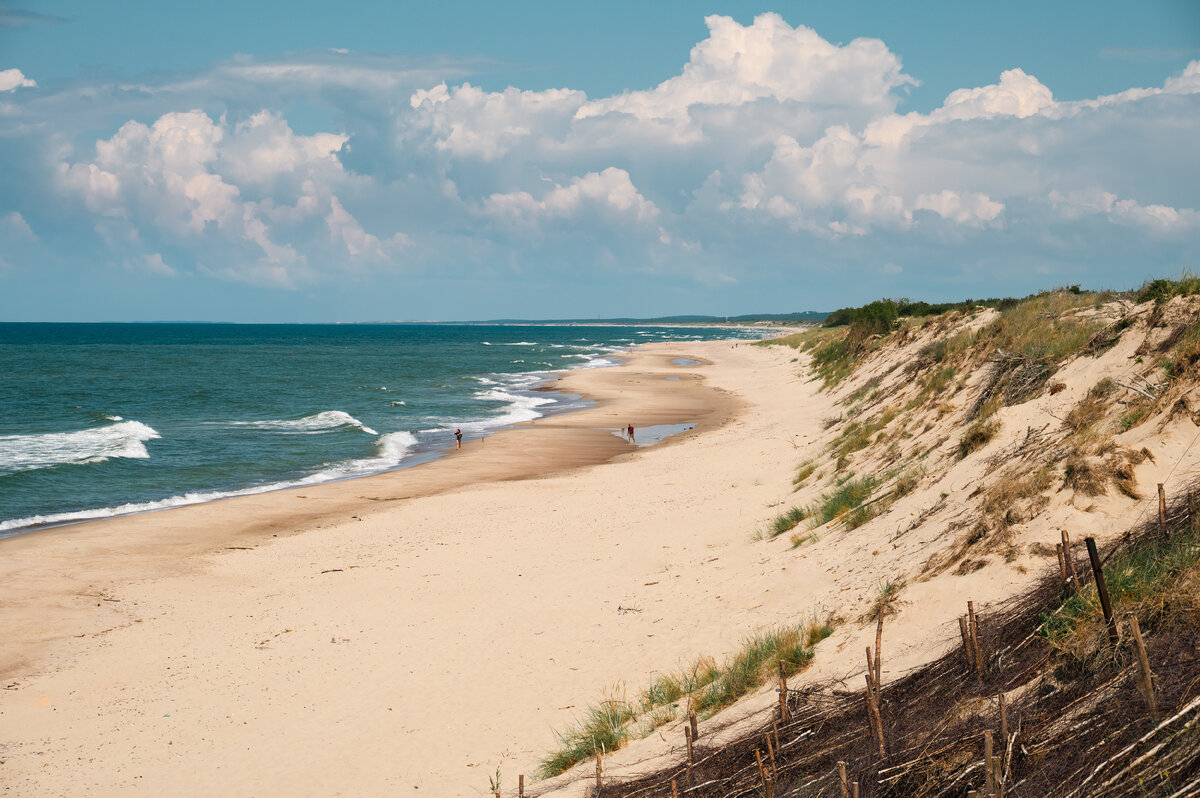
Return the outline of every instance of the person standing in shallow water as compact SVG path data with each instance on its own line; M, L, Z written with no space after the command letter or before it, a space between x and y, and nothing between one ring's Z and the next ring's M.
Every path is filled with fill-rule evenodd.
M630 423L627 427L627 437L630 443L635 442L635 433L634 426Z
M456 445L456 449L461 449L462 435L462 430L457 427L455 431Z

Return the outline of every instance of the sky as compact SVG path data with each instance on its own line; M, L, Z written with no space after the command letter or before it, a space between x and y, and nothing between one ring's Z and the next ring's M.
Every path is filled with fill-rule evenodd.
M182 4L127 0L0 0L0 321L153 321L305 322L751 314L827 310L892 296L935 301L1022 295L1063 285L1124 289L1200 267L1200 1L967 3L957 2L547 2L227 0Z

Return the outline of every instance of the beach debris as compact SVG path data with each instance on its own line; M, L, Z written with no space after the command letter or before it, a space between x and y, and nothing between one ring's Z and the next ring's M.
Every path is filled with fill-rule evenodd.
M640 608L634 607L628 607L618 606L617 610L618 614L637 613L641 613L644 611Z

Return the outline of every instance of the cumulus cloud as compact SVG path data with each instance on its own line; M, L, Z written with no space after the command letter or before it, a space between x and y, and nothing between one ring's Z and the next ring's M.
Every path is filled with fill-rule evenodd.
M19 88L36 87L37 83L33 80L26 77L21 70L14 68L4 70L0 70L0 92L9 92L14 91Z
M530 224L543 219L558 219L575 218L593 211L634 224L653 224L659 216L659 209L639 193L625 170L609 166L600 173L593 172L574 178L567 186L557 186L547 192L539 199L524 191L492 195L484 201L484 214L518 224Z
M1195 253L1200 155L1191 140L1200 122L1200 60L1154 86L1064 103L1036 76L1015 65L984 85L956 88L934 109L906 110L906 87L916 83L884 41L862 37L841 45L773 13L745 25L723 15L707 17L708 32L680 67L644 89L598 98L572 88L487 90L463 81L471 65L327 51L262 61L242 57L159 82L74 84L59 91L16 91L33 83L17 70L1 71L0 131L6 143L0 166L22 190L0 195L2 233L13 241L21 222L41 235L66 214L82 239L137 269L295 289L345 273L493 269L504 262L528 269L566 252L579 265L688 275L704 285L742 283L759 268L782 274L818 270L852 252L866 272L917 279L923 270L974 258L976 248L1040 253L1037 260L1097 260L1063 241L1121 241L1148 251ZM288 109L300 101L321 107L299 134Z
M614 113L627 114L642 120L669 120L684 124L695 106L741 106L762 99L818 105L892 110L898 101L893 89L915 81L902 73L900 60L878 39L859 38L844 46L834 45L803 24L794 28L775 12L758 16L750 26L742 26L731 18L717 15L706 17L710 37L695 46L682 72L651 90L630 92L614 97L592 101L578 110L578 119Z

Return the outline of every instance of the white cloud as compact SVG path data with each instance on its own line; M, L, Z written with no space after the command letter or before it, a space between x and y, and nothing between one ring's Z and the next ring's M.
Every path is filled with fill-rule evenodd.
M36 87L37 83L33 80L26 77L21 70L14 68L4 70L0 70L0 92L5 92L14 91L19 88Z
M37 238L32 229L22 214L16 211L11 211L6 214L0 216L0 232L6 232L11 233L14 237L29 240L36 240Z
M476 157L486 160L493 160L506 154L526 139L565 133L567 123L586 98L583 92L558 89L536 92L519 90L511 87L502 92L485 92L467 83L450 89L443 83L433 88L414 92L409 103L416 113L415 127L427 129L432 135L437 149L459 157Z
M892 90L915 81L901 72L900 60L878 39L859 38L844 46L833 45L811 29L802 25L792 28L776 13L760 14L750 26L742 26L731 18L717 15L706 17L710 37L695 46L682 72L649 91L636 91L588 103L577 112L580 119L612 113L629 114L643 121L666 119L685 123L692 108L703 105L740 106L762 99L847 107L865 107L877 110L894 109L897 99Z
M165 263L160 253L152 253L136 260L127 262L127 267L136 271L140 271L159 276L174 277L178 277L178 271L169 265Z
M949 220L962 224L973 226L980 226L999 217L1005 206L1001 203L995 202L983 194L974 192L959 192L944 190L935 194L924 194L917 196L913 209L932 211Z
M529 224L541 219L576 218L590 212L615 217L638 224L652 224L659 218L659 209L639 193L626 170L610 167L598 173L590 172L581 177L576 177L567 186L557 186L538 199L524 191L492 195L484 201L484 211L486 215L520 224Z
M1120 199L1115 194L1095 188L1063 192L1055 190L1049 194L1050 203L1059 209L1064 218L1075 219L1095 215L1102 215L1114 222L1158 233L1172 233L1200 229L1200 211L1189 208L1177 208L1161 204L1141 204L1132 199Z

